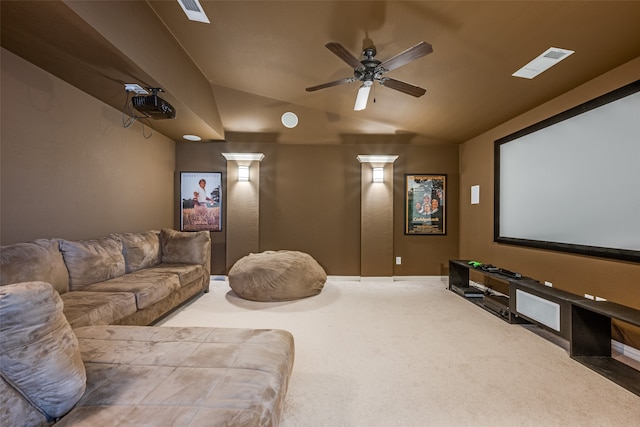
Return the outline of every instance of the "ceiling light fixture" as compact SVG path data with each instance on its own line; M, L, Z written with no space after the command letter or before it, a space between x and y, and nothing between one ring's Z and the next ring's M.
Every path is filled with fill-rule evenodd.
M201 141L202 138L200 136L188 134L183 135L183 137L184 140L196 142Z
M281 121L284 126L288 128L293 128L297 126L298 122L298 118L296 114L292 112L286 112L281 116Z
M354 108L354 111L360 111L365 109L368 99L370 90L373 83L372 81L363 81L363 85L359 88Z
M512 76L530 79L535 77L569 56L574 53L574 51L560 48L551 47L519 70L512 74Z

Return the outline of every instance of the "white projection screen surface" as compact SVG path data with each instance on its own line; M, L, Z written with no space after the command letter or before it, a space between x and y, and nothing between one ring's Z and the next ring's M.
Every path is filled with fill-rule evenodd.
M501 139L495 141L495 183L494 238L496 242L535 247L636 262L640 262L640 80Z

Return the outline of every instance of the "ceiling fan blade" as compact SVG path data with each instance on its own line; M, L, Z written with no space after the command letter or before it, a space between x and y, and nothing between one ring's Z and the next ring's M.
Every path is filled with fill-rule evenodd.
M411 95L415 97L419 97L425 94L426 90L417 86L411 85L398 80L393 79L389 78L385 78L381 80L381 84L389 88Z
M383 68L387 71L393 70L409 63L410 62L433 52L432 45L423 41L416 45L383 62L377 68Z
M329 87L335 86L343 84L350 83L356 80L355 78L345 78L338 80L311 87L305 89L308 93L309 92L315 91Z
M354 56L345 48L339 43L335 42L331 42L325 45L325 46L337 56L349 65L354 69L363 68L363 66L359 60Z

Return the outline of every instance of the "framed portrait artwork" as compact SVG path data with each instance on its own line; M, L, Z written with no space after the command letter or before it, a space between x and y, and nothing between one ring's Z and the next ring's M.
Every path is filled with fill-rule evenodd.
M447 176L440 174L407 174L405 177L405 234L412 235L446 235L446 199L447 189L446 184Z
M222 231L222 173L218 172L181 172L180 177L181 197L180 197L181 227L181 231Z

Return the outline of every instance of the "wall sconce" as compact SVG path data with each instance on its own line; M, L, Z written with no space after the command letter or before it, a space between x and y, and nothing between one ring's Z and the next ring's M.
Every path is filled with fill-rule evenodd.
M238 181L245 181L243 182L249 181L249 166L243 165L239 165L238 168Z
M373 170L373 177L372 182L377 183L383 183L384 181L384 168L382 167L374 167Z

